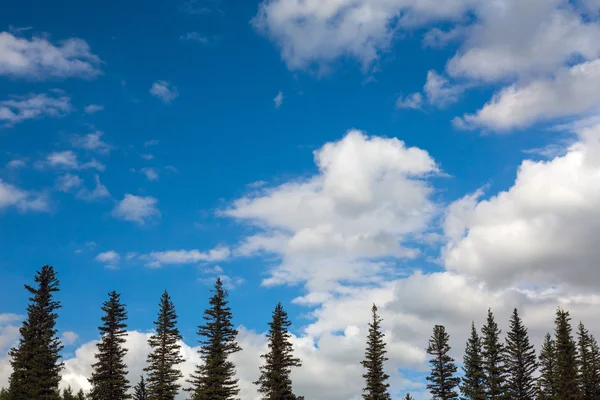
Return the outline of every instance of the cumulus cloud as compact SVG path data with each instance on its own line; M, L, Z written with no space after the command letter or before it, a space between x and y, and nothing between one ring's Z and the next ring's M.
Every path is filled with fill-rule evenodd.
M101 163L94 159L84 163L80 163L75 153L70 150L66 150L68 151L53 152L47 155L46 159L37 163L36 164L38 168L43 168L47 167L52 168L68 170L72 170L95 169L101 171L105 170L105 166Z
M222 214L252 223L261 231L240 245L244 254L261 250L277 254L281 259L281 264L273 270L265 284L290 283L307 280L314 286L327 286L341 280L367 282L387 267L380 259L384 257L405 258L415 256L419 250L402 245L412 236L427 229L428 223L436 212L436 206L430 199L431 188L426 177L439 172L435 161L422 149L407 147L401 140L366 136L363 132L352 130L341 140L326 144L313 154L319 173L307 179L289 182L275 187L262 187L255 194L236 200L229 209L223 210Z
M78 175L67 173L57 178L56 185L57 189L63 192L69 192L71 189L79 187L83 184L83 180Z
M95 260L99 262L104 263L106 268L114 269L117 268L121 257L120 256L116 251L112 250L104 252L98 254L95 258Z
M47 198L42 194L38 194L19 188L0 179L0 210L10 207L14 207L21 212L34 211L48 211L49 207Z
M74 147L83 149L101 154L108 154L112 147L108 144L102 140L103 132L98 131L84 135L76 135L71 138L71 143Z
M223 246L219 246L206 252L195 249L189 250L172 250L157 252L152 252L142 257L148 261L147 266L157 267L166 264L186 264L202 262L214 262L223 261L229 258L230 254L229 248Z
M93 201L104 198L110 197L110 193L105 185L102 184L100 180L99 175L96 174L94 177L95 183L95 188L91 191L86 188L82 188L77 194L77 198L87 201Z
M156 198L149 196L138 196L130 194L125 194L124 198L117 204L112 213L115 218L138 223L138 224L143 225L150 220L157 217L160 217L160 212L157 207L158 201Z
M101 73L99 67L100 61L99 57L92 53L88 44L81 39L71 38L63 41L56 45L44 38L36 37L29 39L19 37L7 32L0 32L0 74L13 77L42 79L54 77L62 78L73 77L91 78Z
M26 96L14 96L13 99L0 101L0 121L4 121L7 126L11 126L29 119L36 119L44 116L57 117L62 117L70 113L72 109L70 98L65 95L31 94Z
M165 103L169 103L173 100L178 97L178 92L177 88L170 83L163 80L159 80L153 84L149 92L154 96L160 99Z
M482 127L505 132L513 128L523 128L541 120L549 120L567 116L578 115L593 111L598 111L600 100L600 59L589 61L559 71L553 78L535 80L526 84L515 84L503 89L498 93L486 104L474 114L468 114L455 120L456 126L467 128Z
M423 96L418 92L412 94L408 96L401 96L397 99L396 104L396 108L401 109L421 109L423 102Z

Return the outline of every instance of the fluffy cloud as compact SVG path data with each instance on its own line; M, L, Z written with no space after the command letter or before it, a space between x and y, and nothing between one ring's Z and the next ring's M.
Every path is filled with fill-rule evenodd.
M580 131L580 141L571 146L565 155L546 161L525 161L521 164L514 186L484 201L479 192L458 201L449 208L446 220L446 231L450 241L444 252L444 262L449 269L485 280L491 285L523 284L544 285L559 284L593 288L599 278L596 260L600 254L593 240L600 231L600 215L595 204L600 200L600 162L600 124Z
M149 92L154 96L160 99L165 103L169 103L173 100L178 97L178 92L177 88L167 81L159 80L153 84Z
M521 85L515 84L503 89L493 97L491 101L475 114L469 114L455 120L456 126L468 128L484 127L499 131L505 131L512 128L525 127L540 120L546 120L580 114L597 110L600 103L600 58L593 61L582 63L560 71L551 79L540 79Z
M161 215L157 207L158 201L156 198L149 196L138 196L130 194L125 194L124 198L117 204L112 213L115 218L121 219L127 221L135 222L141 225L150 220Z
M4 121L8 127L26 120L39 118L43 116L58 117L64 116L72 111L71 101L69 97L64 95L33 94L25 96L16 96L12 99L8 100L0 101L0 121Z
M0 210L13 206L22 212L33 211L48 211L49 205L45 196L40 194L36 194L19 188L0 179Z
M37 167L42 168L48 167L53 168L67 170L95 169L101 171L105 169L104 165L94 159L85 163L80 163L75 153L68 149L67 151L55 152L48 154L45 160L36 163Z
M231 208L225 210L221 213L251 223L263 231L243 242L240 251L246 254L262 250L281 256L282 263L271 272L271 276L265 283L290 283L308 280L313 287L328 286L341 280L363 282L373 279L386 268L385 257L402 258L415 256L419 250L402 245L417 233L426 231L428 223L436 212L436 206L429 198L431 188L425 177L439 172L435 162L424 150L408 147L397 139L370 137L355 129L337 142L327 143L313 154L320 173L307 179L294 181L275 187L260 188L253 194L235 201Z
M104 198L110 197L110 193L105 185L102 184L98 175L97 174L94 176L95 184L94 190L91 191L86 188L81 189L77 194L77 198L87 201L92 201Z
M100 262L105 264L106 268L113 269L117 268L121 257L120 256L116 251L112 250L101 253L99 253L95 258L96 261Z
M421 109L423 102L423 96L419 93L414 93L405 97L401 96L397 99L396 104L396 108L401 109L407 108L408 109Z
M29 40L24 38L17 37L7 32L0 32L0 75L41 79L52 77L64 78L69 77L80 77L89 78L100 74L99 65L101 60L90 51L89 45L81 39L71 38L61 42L58 46L43 38L35 37Z
M84 112L88 114L93 114L98 112L104 110L104 106L100 105L92 104L90 104L84 107Z
M63 192L67 192L74 188L80 187L83 183L83 179L78 176L73 174L67 173L57 178L56 185L57 189Z
M230 254L229 248L223 246L219 246L207 252L203 252L197 249L189 250L171 250L159 252L152 252L142 257L148 261L147 266L157 267L166 264L186 264L202 262L210 262L223 261L229 258Z
M75 332L70 331L66 331L62 333L61 337L61 341L64 345L68 345L68 346L72 345L76 343L79 337Z
M157 171L153 168L145 167L147 168L143 168L139 171L150 181L157 181L159 180L159 176Z
M76 148L80 148L91 151L101 154L107 154L111 151L111 146L102 140L103 131L99 131L91 133L84 135L78 135L74 136L71 140L71 144Z

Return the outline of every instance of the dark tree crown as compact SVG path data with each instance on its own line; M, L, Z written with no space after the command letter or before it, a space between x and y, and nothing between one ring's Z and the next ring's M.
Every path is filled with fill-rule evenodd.
M374 303L372 309L372 318L368 326L369 327L367 339L367 343L364 360L360 362L366 371L363 375L366 385L363 389L362 397L366 400L390 400L391 398L388 389L390 385L387 382L389 375L385 372L385 368L384 364L388 359L385 355L387 351L385 343L383 339L384 335L381 329L382 318L377 313L378 309Z
M452 357L448 354L450 350L449 341L449 336L443 325L435 325L433 331L432 337L429 341L427 352L432 357L430 361L431 370L430 375L426 378L429 382L427 388L435 400L445 400L456 399L459 397L456 389L460 382L460 378L453 376L457 373L457 368Z

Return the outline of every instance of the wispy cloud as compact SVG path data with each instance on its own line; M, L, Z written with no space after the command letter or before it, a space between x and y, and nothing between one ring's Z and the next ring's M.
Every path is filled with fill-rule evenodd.
M141 154L140 157L146 160L151 160L155 158L156 157L152 154Z
M149 141L144 142L144 147L155 146L159 144L160 142L159 140L153 139L151 140L147 140Z
M92 201L104 198L110 197L110 193L105 185L102 184L100 180L99 175L96 174L94 177L95 183L95 188L91 191L86 188L81 189L77 194L77 198L87 201Z
M196 249L188 250L171 250L159 252L152 252L142 257L148 261L147 266L156 267L166 264L190 264L200 262L212 262L223 261L229 258L230 254L229 248L223 246L219 246L215 248L204 252Z
M85 163L80 163L75 153L69 149L68 151L53 152L48 155L44 161L38 161L35 166L42 169L47 167L61 169L81 170L86 169L96 169L100 171L104 171L105 167L103 164L94 159Z
M180 36L181 41L182 40L193 41L198 42L204 45L208 45L211 41L207 36L199 34L198 32L192 31L194 32L189 32L184 35Z
M0 210L11 206L16 207L20 212L35 211L48 211L49 207L46 196L27 191L5 182L0 178Z
M163 80L159 80L153 84L149 92L154 96L160 99L165 103L169 103L178 97L178 92L177 88L170 83Z
M69 192L71 189L79 187L83 184L83 179L74 174L68 173L57 178L56 182L56 186L59 191L65 192Z
M50 96L47 94L31 94L26 96L16 96L12 99L6 100L0 102L0 121L5 121L6 126L12 126L23 121L30 119L36 119L43 116L58 117L62 117L70 113L72 110L70 99L67 95Z
M101 154L105 154L109 153L112 147L101 139L104 132L98 131L84 135L76 135L71 139L71 143L74 147L81 148L87 150L96 152Z
M116 251L112 250L98 254L95 258L95 260L99 262L104 263L106 268L113 269L119 268L118 267L118 265L121 257L120 256Z
M282 92L280 90L274 99L273 99L275 107L275 108L279 109L282 104L284 97Z
M155 168L143 168L139 171L150 181L158 181L159 179L159 175Z
M6 168L11 169L17 169L25 167L27 164L27 160L25 159L12 159L14 160L10 160L6 165Z
M104 106L102 105L91 104L84 107L84 112L88 114L93 114L104 110Z

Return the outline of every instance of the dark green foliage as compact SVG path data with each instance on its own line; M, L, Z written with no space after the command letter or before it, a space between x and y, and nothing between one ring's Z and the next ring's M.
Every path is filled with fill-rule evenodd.
M10 395L8 389L2 388L0 390L0 400L11 400Z
M448 354L450 350L449 342L449 336L443 325L436 325L433 330L433 333L426 352L433 357L430 361L431 369L431 374L426 378L430 383L426 386L435 400L441 400L458 399L458 394L456 389L460 382L460 378L454 376L458 369L454 363L454 359Z
M203 365L198 365L195 372L188 381L192 386L189 390L192 394L191 400L233 400L239 392L238 381L235 377L235 367L228 356L242 350L236 341L237 332L232 323L232 314L227 299L227 293L220 278L218 278L212 291L214 295L209 299L210 306L204 313L203 318L206 322L198 327L198 335L205 339L199 341L201 347L199 352L203 361Z
M145 381L143 375L142 377L141 375L140 380L136 386L134 387L133 400L148 400L150 399L146 386Z
M80 389L77 394L76 399L79 400L86 400L86 397L82 389Z
M413 398L410 394L411 393L407 393L405 397L404 396L403 400L414 400L414 396Z
M92 365L93 369L92 376L89 380L92 385L90 400L119 400L131 398L127 392L129 388L129 382L126 377L127 373L127 367L123 360L127 350L123 346L126 341L126 326L127 313L125 307L120 300L120 294L112 290L109 294L109 299L103 303L102 309L105 314L102 318L103 324L98 328L102 337L97 346L97 351L95 355L97 362Z
M483 371L482 354L482 344L474 323L472 323L471 334L466 344L465 353L463 360L463 368L464 374L460 388L462 394L466 400L486 400L486 397L484 389L484 382L485 376Z
M69 386L63 390L62 397L63 400L77 400L77 398L73 393L72 388Z
M385 373L384 364L388 359L385 355L386 353L385 344L383 340L384 335L381 331L381 326L382 318L377 315L377 307L373 303L372 310L372 318L369 324L369 333L367 339L367 344L365 354L365 358L361 363L366 370L366 373L362 375L367 385L363 389L362 397L366 400L390 400L391 398L388 389L390 385L387 382L389 375Z
M159 305L158 319L154 322L156 331L154 335L149 338L148 342L152 349L147 359L148 366L143 370L147 372L147 385L148 395L154 400L174 400L181 385L176 382L183 376L177 365L183 362L183 358L180 354L180 346L179 342L182 338L177 327L177 316L174 305L166 290L162 296Z
M580 321L578 328L578 342L577 346L579 354L579 378L582 400L594 400L600 398L600 375L598 359L598 346L596 340Z
M556 374L556 363L555 344L550 334L546 334L546 335L540 351L539 362L538 394L537 399L540 400L553 400L557 397Z
M504 348L500 340L501 331L495 321L492 311L488 310L487 322L482 329L482 350L483 370L485 375L484 382L484 386L487 400L499 400L504 398L505 392L505 369L503 364L504 352Z
M529 400L535 397L537 391L536 380L534 375L537 369L537 359L534 347L529 340L527 328L523 324L521 318L519 317L517 309L514 309L510 322L510 329L507 335L505 347L506 389L506 394L509 399L514 400Z
M288 329L291 324L287 314L279 302L272 314L272 321L268 323L270 328L267 336L269 340L269 351L260 357L265 359L265 364L260 367L260 377L254 384L258 385L258 392L261 393L263 400L296 400L297 398L292 392L291 367L301 367L300 359L293 357L293 348L290 340L291 336Z
M53 300L53 294L59 291L59 283L53 267L45 265L35 276L36 287L25 285L26 289L31 295L27 309L27 318L20 330L21 337L18 346L10 350L11 363L13 370L9 380L10 381L9 392L12 399L60 400L60 394L58 386L61 378L60 373L64 363L58 361L62 358L59 354L63 347L56 335L55 325L57 317L56 310L61 307L60 302Z
M559 400L575 400L580 398L577 365L577 351L575 341L573 340L569 312L558 309L555 321L555 346L556 368L556 375L555 373L557 394Z

